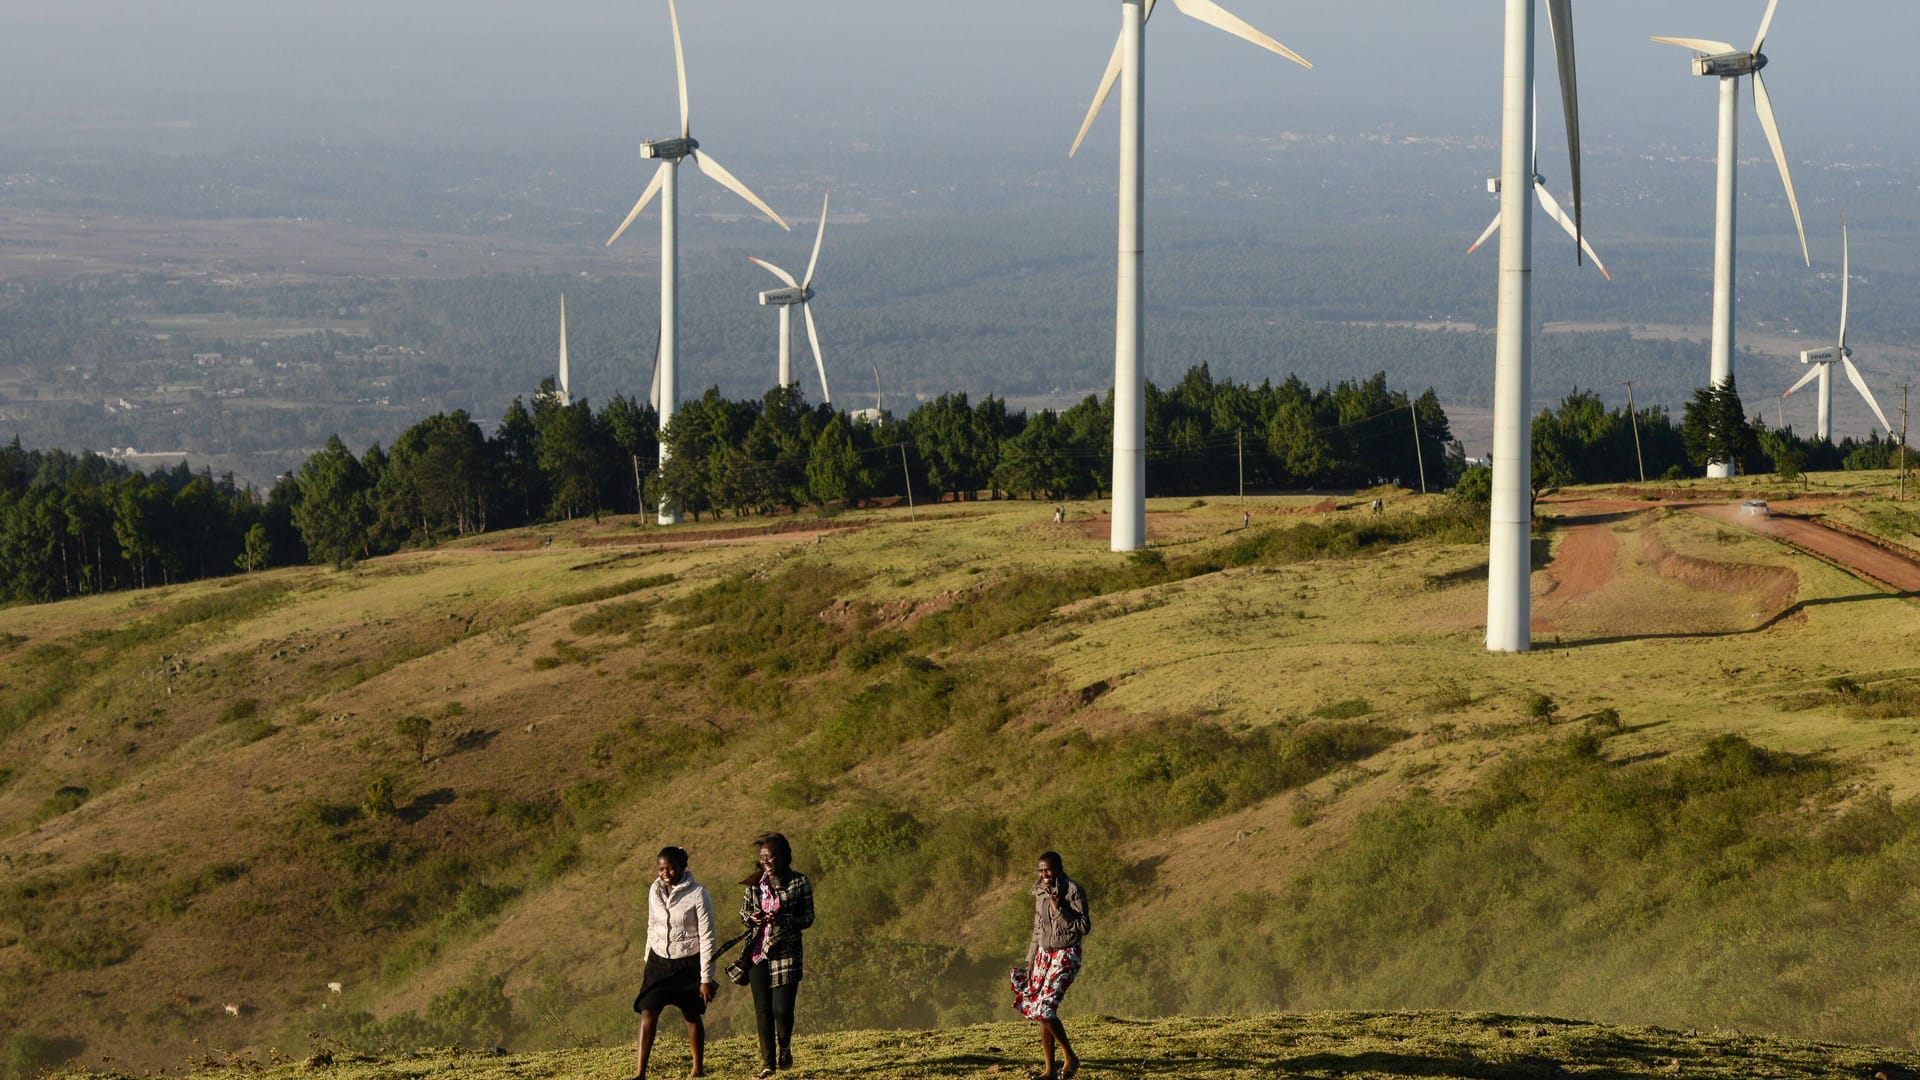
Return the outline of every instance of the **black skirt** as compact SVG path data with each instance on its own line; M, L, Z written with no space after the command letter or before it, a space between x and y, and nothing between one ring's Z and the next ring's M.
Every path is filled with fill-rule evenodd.
M658 1013L668 1006L677 1007L688 1021L702 1017L707 1006L700 993L700 960L698 956L669 960L649 951L641 988L634 1002L634 1011Z

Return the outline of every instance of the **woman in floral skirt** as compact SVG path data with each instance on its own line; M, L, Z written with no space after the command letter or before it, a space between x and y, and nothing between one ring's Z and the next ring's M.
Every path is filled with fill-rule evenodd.
M1082 940L1091 928L1084 889L1065 874L1060 854L1048 850L1039 856L1036 881L1031 890L1035 903L1034 923L1025 966L1011 972L1015 1010L1039 1024L1045 1070L1029 1073L1031 1080L1071 1080L1079 1071L1080 1061L1072 1047L1058 1013L1059 1005L1081 967ZM1056 1043L1064 1057L1064 1068L1056 1064Z

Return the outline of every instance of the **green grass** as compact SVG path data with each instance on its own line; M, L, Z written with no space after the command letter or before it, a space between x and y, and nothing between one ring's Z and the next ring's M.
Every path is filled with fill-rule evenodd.
M1339 1012L1186 1017L1147 1021L1069 1014L1067 1023L1087 1077L1173 1077L1208 1080L1264 1076L1366 1080L1532 1080L1552 1076L1607 1078L1678 1076L1723 1080L1910 1077L1920 1060L1910 1054L1742 1034L1608 1026L1534 1015ZM795 1040L796 1075L882 1080L1019 1075L1040 1061L1033 1024L996 1023L932 1031L799 1035ZM445 1049L405 1055L358 1053L341 1046L324 1046L324 1073L340 1080L512 1080L532 1076L561 1080L598 1080L631 1072L632 1049L583 1049L497 1056L481 1050ZM295 1080L316 1071L308 1062L215 1051L197 1057L190 1075L206 1080ZM757 1069L757 1053L749 1037L709 1042L705 1066L715 1076L745 1076ZM688 1064L683 1036L671 1029L656 1044L651 1068L663 1076L681 1076ZM440 1016L458 1019L463 1004L485 1026L486 987L476 987L471 1002L448 1002ZM61 1073L55 1077L118 1075Z

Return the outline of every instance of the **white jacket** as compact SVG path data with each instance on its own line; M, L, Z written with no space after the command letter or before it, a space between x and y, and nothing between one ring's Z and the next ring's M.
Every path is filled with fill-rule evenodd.
M690 872L683 872L677 882L670 888L656 878L649 889L647 944L649 951L666 959L679 959L697 955L700 959L700 982L715 983L713 966L716 941L711 900L706 889L697 882Z

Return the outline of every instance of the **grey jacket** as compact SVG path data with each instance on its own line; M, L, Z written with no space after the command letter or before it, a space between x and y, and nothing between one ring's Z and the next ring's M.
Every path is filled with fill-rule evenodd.
M1035 904L1034 924L1027 955L1029 967L1038 949L1054 950L1077 947L1091 927L1086 896L1080 884L1061 874L1063 884L1059 910L1055 911L1043 889L1037 881L1031 889Z

